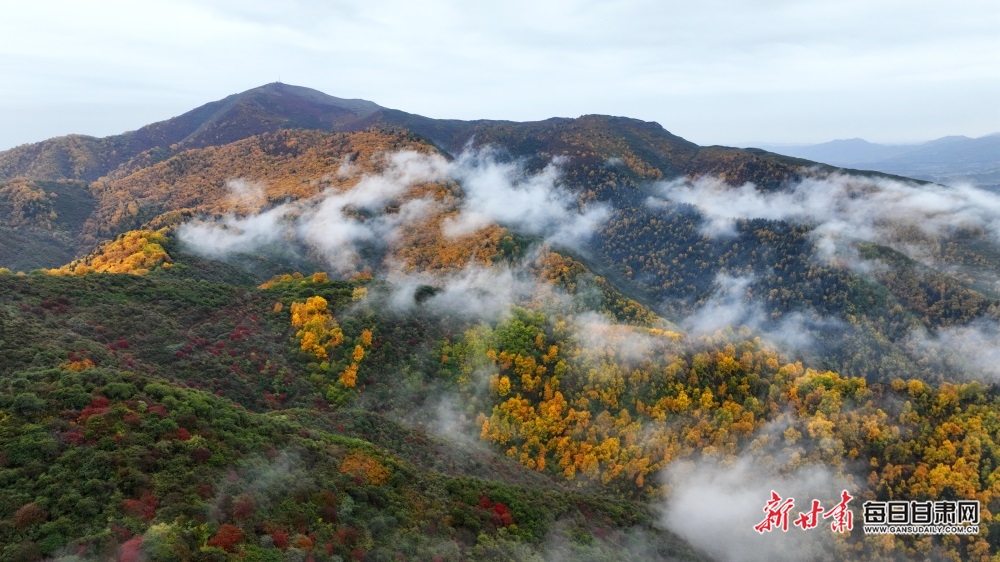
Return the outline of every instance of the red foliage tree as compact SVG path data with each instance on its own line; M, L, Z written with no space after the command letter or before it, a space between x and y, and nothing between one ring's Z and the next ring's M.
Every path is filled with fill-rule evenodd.
M119 562L139 562L143 559L141 549L143 538L142 536L137 536L127 541L121 546L120 553Z
M153 405L148 407L147 412L152 414L156 413L159 417L164 418L168 415L168 411L164 406L160 405Z
M80 422L84 422L91 416L104 414L108 412L110 403L109 399L103 396L99 396L92 400L90 404L85 408L81 412L79 419Z
M500 527L508 527L514 523L513 517L507 506L500 502L493 503L486 495L480 497L479 508L488 511L492 511L492 519L495 526Z
M73 430L63 434L63 437L67 443L74 445L82 444L85 440L84 434L78 430Z
M151 521L155 515L155 511L159 504L159 500L146 491L139 499L131 499L125 500L123 507L125 512L130 515L147 521Z
M234 552L235 546L243 540L243 534L242 530L235 526L230 524L222 524L216 535L207 542L208 546L218 547L228 552Z
M275 547L282 549L288 548L289 543L288 532L279 530L275 530L271 534Z
M136 412L130 411L123 416L123 421L128 425L135 427L141 425L142 419Z
M493 522L498 527L508 527L514 523L512 515L504 504L497 502L493 508Z

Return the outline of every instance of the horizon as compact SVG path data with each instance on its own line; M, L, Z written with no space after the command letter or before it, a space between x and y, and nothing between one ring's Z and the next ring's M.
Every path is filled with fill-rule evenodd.
M610 6L573 1L473 7L447 0L428 8L390 1L317 5L299 1L277 7L263 2L156 0L139 5L116 0L83 6L64 0L45 0L8 8L0 25L0 57L7 79L0 87L0 150L65 134L113 135L175 116L204 104L276 79L347 98L358 98L432 118L531 121L588 114L620 115L659 123L671 132L702 145L812 144L857 136L878 143L913 143L953 135L979 137L1000 130L994 99L1000 98L1000 5L978 0L900 10L896 1L800 3L776 0L762 7L726 0L710 5L668 5L640 0Z

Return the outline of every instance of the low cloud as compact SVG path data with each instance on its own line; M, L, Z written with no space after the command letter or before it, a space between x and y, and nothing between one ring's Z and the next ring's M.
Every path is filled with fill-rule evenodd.
M243 217L229 215L218 221L195 221L182 225L178 232L179 238L197 253L213 258L220 258L237 253L246 253L281 239L283 235L287 233L290 223L288 206L282 206L261 213Z
M334 270L344 274L357 270L364 248L384 249L399 239L402 226L422 221L434 214L449 210L455 213L443 222L442 229L446 236L460 236L497 223L523 233L539 236L551 241L577 247L611 214L609 208L602 205L580 206L575 197L559 185L561 174L558 161L536 174L527 174L517 163L499 163L489 150L465 152L453 163L438 155L406 151L386 155L383 169L380 174L361 176L353 187L343 191L328 190L318 197L284 204L264 212L240 216L229 215L217 220L198 220L183 225L179 230L179 238L196 252L215 258L250 252L262 246L284 240L305 244L325 259ZM449 206L428 196L416 197L410 191L423 184L457 181L465 195ZM233 195L245 203L263 197L263 186L246 179L237 179L227 183ZM346 162L339 167L339 174L354 174L351 164Z
M836 345L836 342L849 327L844 321L833 317L822 316L812 311L808 312L798 311L784 315L778 322L765 326L761 326L762 338L780 351L787 353L806 352L814 350L822 345Z
M232 470L215 485L216 494L209 506L209 516L216 521L225 520L230 509L229 504L233 498L241 494L247 494L253 498L256 506L266 506L280 500L286 494L303 483L302 463L297 453L282 451L272 460L255 460L246 464L238 471Z
M944 372L954 375L956 379L987 383L1000 382L1000 324L993 320L981 319L967 325L942 328L932 332L922 329L912 332L903 343L910 353L921 361L931 363Z
M244 178L235 178L227 181L225 185L229 192L228 199L229 203L238 209L245 210L256 211L266 203L266 195L265 184L261 182Z
M724 274L718 274L715 279L714 283L716 290L707 302L700 307L695 313L684 319L681 324L689 333L695 336L710 334L727 327L745 325L752 327L755 318L759 317L759 308L749 300L748 290L755 278L748 276L737 277Z
M815 351L821 344L828 345L849 327L842 321L836 318L821 315L812 310L793 311L776 318L767 312L762 304L754 300L752 287L755 281L754 276L732 276L719 273L714 280L715 290L708 300L692 314L681 321L680 325L692 336L710 335L725 328L743 326L752 329L766 342L781 352L794 354Z
M365 245L379 245L393 240L402 224L421 219L435 208L436 202L426 199L413 199L405 202L393 213L382 212L388 203L399 198L415 184L438 181L445 176L449 164L441 157L406 151L387 155L385 168L381 174L363 177L351 188L345 191L328 190L321 197L288 203L260 213L241 217L230 215L216 221L195 221L181 226L178 233L180 239L196 252L216 258L236 253L248 253L262 246L284 240L304 243L323 256L336 271L347 273L357 266L359 250Z
M388 272L387 279L397 288L390 299L396 310L407 311L419 306L428 311L443 314L456 315L471 318L495 318L509 309L510 305L538 297L549 291L521 264L488 266L471 264L461 269L438 272L405 272L399 267ZM425 287L433 288L430 292Z
M403 422L419 426L430 433L445 441L445 446L453 450L462 452L454 455L475 459L488 459L502 453L493 450L487 442L480 439L479 434L479 426L474 423L473 417L466 411L463 399L459 395L449 393L434 402L423 404L424 412L433 412L433 418L426 420L407 419ZM485 387L485 377L481 378Z
M846 488L851 495L858 496L853 487L823 466L804 467L786 474L773 474L756 459L746 455L731 463L708 460L672 463L662 475L671 493L661 506L660 525L677 534L700 550L721 561L824 560L833 559L833 532L830 527L831 520L820 520L820 526L807 531L792 525L801 511L807 511L813 499L820 500L823 509L831 509L839 499L840 492ZM764 508L774 490L783 499L794 498L794 506L789 513L788 532L777 529L761 534L753 528L765 519ZM856 499L848 505L857 510L861 500ZM855 533L860 525L860 518L855 518Z
M665 336L652 334L647 330L637 327L614 323L605 315L595 312L586 312L576 316L573 322L574 336L581 349L588 353L607 353L627 363L634 364L650 360L676 350L675 340Z
M602 204L595 204L585 208L581 207L574 196L560 186L562 160L556 159L537 174L526 176L523 169L516 163L503 163L494 158L489 150L464 152L455 163L452 175L462 186L465 196L458 216L447 220L443 226L446 236L457 237L474 232L492 223L497 223L524 233L542 236L550 240L575 247L610 216L610 208Z
M845 247L857 241L870 241L890 245L922 258L928 252L919 248L921 239L936 240L963 230L981 231L1000 242L1000 195L969 186L925 185L882 177L862 177L837 173L821 174L817 173L787 188L775 191L761 191L753 183L734 188L716 177L682 178L660 184L658 197L651 198L648 204L656 206L668 201L693 205L705 219L701 227L702 233L715 238L734 235L736 220L757 218L788 221L811 225L818 258L828 261L850 256Z

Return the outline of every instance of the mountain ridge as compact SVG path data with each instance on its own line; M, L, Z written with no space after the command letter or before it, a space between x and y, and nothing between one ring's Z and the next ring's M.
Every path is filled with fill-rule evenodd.
M969 183L995 191L1000 190L1000 132L975 138L959 135L951 135L920 143L895 145L872 143L860 138L835 140L813 145L795 146L761 145L766 150L791 156L805 158L835 166L870 170L950 185Z
M459 152L474 136L488 131L495 135L502 135L505 128L523 128L532 132L543 131L554 124L581 123L595 119L613 122L629 122L646 129L664 133L670 140L691 149L699 146L673 134L659 124L625 117L589 114L575 118L555 117L540 121L476 120L436 119L387 108L366 100L337 98L313 89L279 83L271 83L207 103L175 117L147 125L136 130L104 137L71 134L0 151L0 181L21 177L50 180L75 179L94 181L141 154L151 152L156 162L185 149L224 144L266 132L290 128L325 130L335 132L356 132L375 126L403 127L427 139L452 154Z
M104 201L90 220L100 220L103 231L101 239L81 227L61 229L42 254L30 250L30 240L12 230L0 244L0 255L20 255L32 258L3 264L16 269L57 266L67 262L67 257L80 257L106 238L121 234L125 231L109 229L107 206L134 208L128 214L147 218L129 223L133 229L154 217L141 209L148 197L134 190L127 200L109 200L109 189L136 174L146 174L166 161L183 168L192 159L201 159L206 170L216 168L206 150L227 153L222 147L284 130L317 131L327 135L360 133L372 129L410 131L453 158L467 148L497 147L511 158L525 159L529 169L542 169L552 157L571 156L594 170L606 160L622 159L638 177L649 180L686 175L717 174L736 184L751 182L772 188L814 163L791 160L782 156L725 147L701 147L669 132L661 124L623 117L590 114L575 118L560 117L531 122L434 119L383 107L365 100L335 98L310 88L273 83L210 102L181 115L122 134L102 138L68 135L0 152L0 183L22 178L32 181L88 182L65 184L78 191L72 197ZM207 196L240 174L201 184ZM165 190L161 180L154 179L143 190ZM155 214L181 209L169 203ZM48 233L35 229L34 237L49 237ZM39 200L41 192L36 189L31 197ZM293 151L274 148L292 157ZM248 168L242 175L254 175ZM15 207L17 198L8 197Z

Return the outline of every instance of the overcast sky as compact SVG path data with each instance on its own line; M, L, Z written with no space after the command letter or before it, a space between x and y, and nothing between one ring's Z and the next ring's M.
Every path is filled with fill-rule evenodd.
M273 81L311 87L338 97L365 98L384 106L438 118L531 120L596 113L624 115L658 122L671 131L700 144L744 145L759 142L814 142L854 137L883 142L926 140L950 134L977 136L1000 131L1000 3L996 0L794 0L469 1L142 0L35 0L4 3L0 20L0 149L67 133L114 134L177 115L209 101Z

